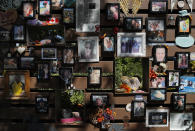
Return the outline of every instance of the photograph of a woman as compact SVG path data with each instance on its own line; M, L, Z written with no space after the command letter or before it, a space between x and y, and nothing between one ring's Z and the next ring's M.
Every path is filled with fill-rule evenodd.
M177 58L178 66L179 69L184 69L188 68L188 60L189 54L187 53L181 53L180 54L179 53Z
M108 52L114 51L114 37L105 37L104 40L104 50L102 51L110 51Z

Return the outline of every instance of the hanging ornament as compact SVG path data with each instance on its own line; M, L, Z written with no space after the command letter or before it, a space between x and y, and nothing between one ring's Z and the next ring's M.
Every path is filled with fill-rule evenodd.
M129 11L130 3L129 1L131 0L119 0L120 6L120 7L124 13L126 17L129 15Z
M191 10L192 13L193 7L193 0L187 0L187 2Z
M133 15L136 15L141 6L142 2L142 0L132 0L132 11Z

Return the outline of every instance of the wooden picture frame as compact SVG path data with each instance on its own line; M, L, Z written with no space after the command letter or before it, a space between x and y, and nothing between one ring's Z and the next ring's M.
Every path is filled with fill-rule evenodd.
M8 70L10 71L6 71L5 80L5 90L8 94L8 96L10 99L14 99L27 98L29 97L30 85L30 75L29 71L25 70Z
M177 52L175 53L176 59L175 64L174 62L175 69L180 70L187 70L190 66L190 53L188 52Z
M49 107L48 97L38 96L36 96L35 99L35 108L37 113L48 113Z
M62 20L64 25L65 23L65 26L74 26L75 24L76 19L75 8L63 8L62 11Z
M177 16L176 21L176 28L177 26L176 31L176 35L179 36L179 35L184 36L188 36L191 32L191 20L190 16Z
M5 57L4 60L3 64L4 62L4 69L7 70L16 70L18 67L18 59L15 57Z
M149 91L150 89L149 93L149 97L148 98L150 102L161 102L166 101L166 88L150 88Z
M38 0L38 10L39 16L43 17L47 17L51 16L51 0Z
M16 24L13 26L12 37L13 42L26 42L26 26L23 24Z
M153 62L155 63L159 63L164 62L162 63L167 63L168 51L167 47L163 45L155 45L157 46L153 46L152 50Z
M145 116L146 109L146 105L145 101L141 100L140 101L136 100L133 100L131 104L132 104L131 107L132 108L131 111L131 118L134 119L143 119Z
M60 68L60 73L59 71L60 76L60 80L61 78L64 82L65 86L70 86L72 82L73 74L72 75L73 71L73 68L71 67L64 67Z
M51 79L50 78L50 69L49 62L43 61L45 62L38 62L37 65L37 77L38 81L43 81Z
M173 93L171 97L171 102L172 108L175 112L176 111L182 112L180 111L185 111L186 105L186 94Z
M36 2L30 1L22 1L22 7L23 15L24 19L34 19L36 14L35 3Z
M167 70L166 75L167 73L167 91L178 91L180 84L180 71L174 70Z
M101 87L102 79L102 68L100 67L88 67L88 71L87 84L89 88L92 87L99 87L100 88Z
M63 58L62 62L63 60L63 64L69 65L73 65L75 62L75 56L74 58L75 51L73 47L68 47L70 48L64 48L62 53L63 55L62 59Z
M154 17L150 17L146 19L146 25L147 43L162 43L166 41L166 22L165 18L163 18L159 17L159 18Z
M143 17L125 17L125 18L123 22L124 29L127 31L137 32L142 31L143 27Z
M109 105L109 95L107 94L96 94L92 93L90 97L90 100L93 105L99 107L105 107Z
M149 7L150 12L153 13L162 14L166 14L168 10L168 1L166 0L150 0Z
M107 3L106 6L106 19L109 21L120 21L120 4L118 3Z
M52 59L53 60L57 59L57 48L42 48L41 51L41 58L44 60L48 60Z

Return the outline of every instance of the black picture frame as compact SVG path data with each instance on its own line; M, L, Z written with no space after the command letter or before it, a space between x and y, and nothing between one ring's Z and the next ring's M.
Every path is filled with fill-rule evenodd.
M12 40L12 36L11 38L12 35L12 32L3 28L0 27L0 43L8 42Z
M143 27L143 17L125 17L124 21L123 22L124 29L127 31L137 32L142 31ZM138 24L138 29L137 27ZM134 19L134 23L133 21Z
M172 108L175 112L176 111L180 112L185 111L186 105L186 94L178 93L172 93L171 98L171 102Z
M175 67L174 68L178 70L187 70L190 66L190 52L176 52L175 54L176 60L174 61L174 65ZM184 55L185 57L186 58L183 57ZM181 58L182 57L184 58Z
M180 82L180 73L181 75L180 71L174 70L167 70L166 72L167 76L167 80L166 78L167 82L167 85L166 83L167 89L167 91L174 91L175 92L179 90Z
M163 63L161 62L166 63L167 63L168 51L167 47L163 45L157 45L153 46L152 50L153 62L156 63Z
M109 105L109 95L107 94L98 94L92 93L90 97L90 101L93 106L101 107L105 107Z
M35 108L37 113L48 113L49 107L48 97L38 96L36 96L35 99Z
M52 10L57 10L61 9L64 5L64 1L63 3L64 0L57 1L55 0L51 0L51 4Z
M3 66L5 70L14 70L18 69L18 58L14 57L5 57L3 61Z
M188 16L177 16L176 21L176 35L178 36L182 35L180 36L188 36L191 32L191 18ZM183 25L184 27L184 22L186 27L187 28L182 28Z
M88 71L87 84L89 86L86 86L90 88L91 87L96 87L100 88L101 87L102 79L102 68L100 67L88 67ZM99 75L94 77L95 78L97 78L94 80L92 79L90 75L93 75L94 72L96 75ZM96 71L94 70L99 71L95 73L94 71ZM99 80L95 80L97 79L98 79ZM91 82L92 81L94 82Z
M73 65L75 62L75 54L74 56L75 52L75 49L72 47L66 47L68 48L64 48L62 51L62 60L63 64L69 65Z
M22 10L24 19L34 19L36 14L35 3L36 2L30 1L22 1ZM29 7L26 8L26 6L28 6L29 4ZM27 11L29 12L24 12Z
M102 39L101 51L102 53L105 57L109 56L114 55L116 42L116 37L113 35L109 35L111 34L107 35ZM108 46L112 46L110 47L108 49ZM109 44L111 45L108 45Z
M61 67L59 71L60 71L59 74L60 74L60 78L63 82L63 85L68 86L70 86L72 82L73 74L73 68L71 67Z
M12 33L12 41L15 42L26 42L26 28L25 24L16 24L13 26Z
M20 69L27 70L35 69L35 57L27 56L24 56L20 57L20 63L19 61L20 67Z
M45 61L41 61L43 62L38 62L37 65L37 77L38 81L46 81L50 79L50 67L49 62Z
M155 78L150 80L150 84L151 84L150 88L166 88L166 78L167 80L166 76L162 76L160 75Z
M62 66L62 62L59 60L58 59L50 61L50 76L53 77L59 76L59 71Z
M150 88L149 91L149 101L152 102L161 102L166 101L166 88Z
M146 104L144 100L133 100L131 104L132 104L131 109L131 118L135 120L135 119L137 120L140 119L138 120L145 118L146 108Z
M160 18L154 17L148 17L150 18L146 18L146 28L147 43L161 43L166 42L166 22L165 18L159 17Z
M76 20L76 15L75 11L76 13L75 8L71 7L72 8L62 8L62 20L63 24L67 27L71 26L75 26ZM71 18L70 16L71 14Z
M42 48L41 51L41 59L46 60L53 60L57 59L57 48ZM51 54L49 54L47 53L51 52ZM53 51L52 52L52 50L53 50ZM51 57L48 57L49 56Z
M47 17L51 16L51 8L52 10L51 5L51 0L38 0L38 13L40 17ZM49 7L48 13L46 13L42 12L41 8L42 10L41 5L42 4L44 3L48 3L48 7L49 5L48 9Z
M168 10L168 1L166 0L150 0L149 5L149 9L151 13L164 14L166 14Z
M120 4L118 3L107 3L106 6L106 20L111 21L120 21ZM117 8L116 14L117 13L119 13L115 15L118 15L116 17L118 18L114 18L114 14L111 12L110 7L114 7L116 9Z

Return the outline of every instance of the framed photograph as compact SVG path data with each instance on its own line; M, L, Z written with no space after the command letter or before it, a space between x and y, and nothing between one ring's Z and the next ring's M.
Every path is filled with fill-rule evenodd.
M70 86L72 82L73 74L72 75L73 71L73 68L71 67L64 67L60 68L60 77L64 82L65 85Z
M167 61L167 56L168 52L167 47L163 45L164 46L160 45L155 45L157 46L153 46L152 51L153 58L153 62L157 63L160 62L166 63Z
M131 113L131 117L135 119L138 118L138 119L143 118L145 117L146 105L144 101L138 101L134 100L133 102L132 100L132 107L131 105L132 108Z
M91 94L90 99L90 100L94 106L104 107L108 105L109 105L109 95L107 94Z
M94 86L99 87L101 86L102 78L102 68L98 67L88 67L88 80L87 78L88 87L96 87Z
M100 25L100 0L89 0L91 1L83 0L76 0L76 32L95 32L96 30L96 26ZM71 2L69 1L68 1L69 3Z
M37 67L38 66L37 70L38 68L38 74L37 79L40 80L46 80L50 79L50 70L49 63L45 62L41 63L38 63Z
M166 99L166 88L150 88L149 99L149 101L156 102L165 101Z
M38 7L39 11L38 9L39 15L40 16L50 16L51 14L51 0L39 0Z
M64 0L51 0L52 5L52 9L61 9L64 5Z
M63 63L66 64L74 64L74 60L75 62L74 57L74 48L65 48L67 49L63 49Z
M150 7L149 8L151 13L167 13L168 9L168 1L166 0L151 0L150 3Z
M25 69L29 70L34 69L35 65L35 58L33 57L20 57L20 67L21 69Z
M124 20L124 29L128 31L142 31L143 25L143 18L141 17L126 17Z
M168 75L167 80L167 91L178 91L180 84L180 71L172 70L173 71L170 70L168 71L167 72L167 77Z
M185 70L189 68L190 53L188 52L176 52L176 59L175 64L174 64L176 69L181 70Z
M77 37L78 45L78 52L79 62L99 62L99 38L97 37Z
M166 75L167 66L166 63L154 63L153 61L151 69L152 69L152 70L157 76L161 76Z
M146 55L146 46L145 35L146 37L145 33L118 33L117 36L117 56L120 57L145 57Z
M185 110L186 102L186 94L183 94L173 93L171 97L172 99L171 100L172 104L171 102L172 108L173 110L178 111L184 111Z
M41 57L43 59L57 59L57 49L55 48L42 48L41 53L42 54Z
M111 36L107 35L109 36L104 37L102 44L102 53L113 53L115 49L115 37L110 35Z
M62 66L61 63L61 61L57 60L52 60L54 61L50 61L50 76L59 76L59 71Z
M46 97L38 96L35 98L35 102L36 110L38 113L48 113L49 103L48 102L48 98Z
M75 21L75 9L73 8L63 8L62 12L63 16L62 14L63 18L63 22L66 26L69 25L74 25Z
M190 52L190 61L195 61L195 52Z
M188 16L178 16L176 19L176 25L177 23L176 28L177 26L176 30L176 34L179 35L189 35L191 32L191 18Z
M188 74L180 76L180 81L179 92L182 93L195 93L195 78L194 74L190 75L191 74Z
M12 37L13 41L20 42L25 42L26 40L26 29L24 25L14 25L13 28L13 36Z
M13 57L8 57L4 58L4 68L5 70L16 69L18 68L18 59Z
M161 43L166 41L166 22L164 18L147 18L146 21L147 38L147 42L150 43Z
M154 79L151 79L150 84L152 85L149 87L154 88L166 88L166 76L158 76Z
M106 6L107 20L119 21L120 19L120 4L118 3L107 3Z
M23 17L26 19L31 19L35 18L35 13L36 15L35 10L36 10L35 7L35 3L32 1L23 1L22 3L23 13Z
M152 109L147 108L146 111L146 127L168 127L169 119L169 109L163 108L150 108Z
M193 130L193 113L170 113L170 130L180 130L185 131L183 130L188 131L186 130L191 131Z
M0 29L0 42L7 42L11 41L11 31L1 28Z
M5 88L8 93L9 91L9 97L14 99L15 98L17 99L19 97L28 97L29 95L30 87L29 89L30 83L30 75L29 71L21 71L23 70L18 71L14 70L15 71L11 70L13 71L9 70L11 71L6 71L5 81L6 79L5 85L6 83L5 87L7 88Z

